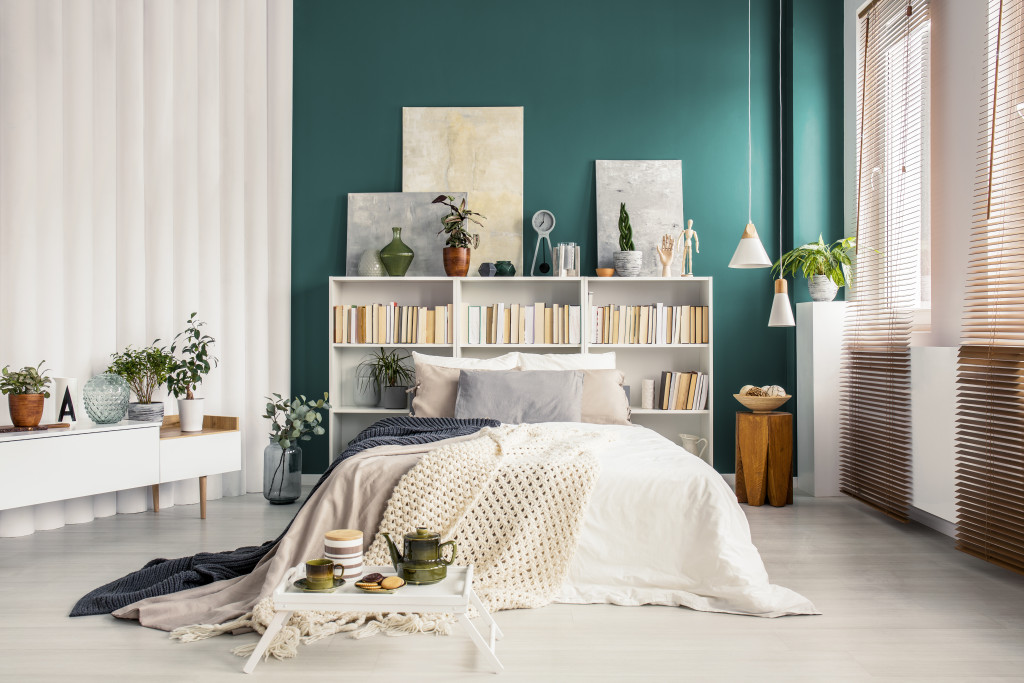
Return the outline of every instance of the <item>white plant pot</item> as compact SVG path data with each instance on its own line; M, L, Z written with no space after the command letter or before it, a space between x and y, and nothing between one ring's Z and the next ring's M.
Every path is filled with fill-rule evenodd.
M812 301L817 302L826 302L833 301L837 294L838 290L838 286L829 278L825 275L813 275L807 282L809 291Z
M614 267L618 276L623 277L636 277L640 275L642 264L642 251L615 251L613 254Z
M204 399L198 398L193 399L177 399L180 422L180 428L182 432L197 432L202 431L204 414Z

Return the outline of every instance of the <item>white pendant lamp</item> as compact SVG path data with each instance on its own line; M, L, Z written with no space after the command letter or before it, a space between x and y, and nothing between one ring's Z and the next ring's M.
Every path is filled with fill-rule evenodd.
M759 268L770 267L772 264L759 238L755 227L752 221L752 139L751 116L751 0L748 0L748 220L738 245L729 264L729 268Z
M774 297L768 325L770 327L795 327L795 321L788 293L788 285L780 270L780 277L774 281ZM782 0L779 0L779 102L780 112L779 119L780 155L779 236L780 263L781 264L783 228L783 166L782 151L783 147L782 130L782 109L783 105L782 82Z

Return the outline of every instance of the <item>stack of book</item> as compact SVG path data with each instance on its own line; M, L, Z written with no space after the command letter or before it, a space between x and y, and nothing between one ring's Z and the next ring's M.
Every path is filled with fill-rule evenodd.
M524 344L528 345L581 344L581 305L547 305L539 302L532 304L512 304L498 303L488 306L463 304L461 309L460 336L461 343L471 345L496 344Z
M708 376L697 371L681 372L666 371L661 373L661 380L659 392L654 407L664 410L704 410L706 406L708 393Z
M454 322L451 304L435 306L401 306L394 302L380 304L358 305L340 305L334 307L334 343L347 344L452 344Z
M590 344L704 344L709 342L709 311L707 306L673 306L658 303L649 305L626 306L615 305L595 306L591 308Z

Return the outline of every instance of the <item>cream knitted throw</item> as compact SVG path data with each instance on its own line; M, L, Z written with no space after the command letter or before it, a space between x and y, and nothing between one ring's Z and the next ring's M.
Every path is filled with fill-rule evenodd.
M380 532L391 532L393 539L421 525L440 532L443 540L456 540L458 547L457 565L474 564L474 588L489 611L539 607L550 603L566 576L577 545L586 506L598 476L599 464L589 450L610 436L541 424L484 428L476 439L446 445L429 453L403 476L390 498L378 532L363 562L369 565L390 565L387 545ZM382 633L395 636L425 631L447 635L453 622L448 615L430 615L308 611L294 613L266 652L280 659L296 656L299 641L309 643L339 632L353 631L356 638ZM221 625L194 625L173 630L171 637L188 642L247 627L262 634L274 615L273 601L267 596L250 613ZM232 650L241 657L252 653L255 643Z

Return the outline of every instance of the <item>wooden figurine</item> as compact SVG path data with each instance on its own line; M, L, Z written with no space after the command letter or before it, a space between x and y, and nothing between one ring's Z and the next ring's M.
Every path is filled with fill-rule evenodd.
M674 249L675 241L670 233L662 236L661 243L657 250L662 267L662 277L671 277L671 265L674 259Z
M697 233L692 229L693 219L687 220L687 226L679 235L676 242L677 247L680 242L683 242L682 262L681 277L692 277L693 256L694 252L699 253L699 239Z

